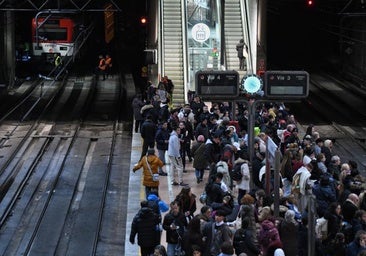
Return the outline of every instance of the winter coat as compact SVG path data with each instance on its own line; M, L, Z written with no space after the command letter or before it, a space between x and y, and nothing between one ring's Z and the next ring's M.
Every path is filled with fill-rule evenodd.
M206 142L205 152L205 156L209 164L217 163L220 159L222 153L223 153L219 144L212 142L209 138Z
M359 255L359 253L366 250L366 248L365 247L361 247L359 243L358 242L354 240L355 241L353 241L346 246L346 255L349 256L355 256Z
M148 207L142 207L139 211L134 218L131 226L130 241L132 243L134 243L135 237L137 233L137 241L139 246L144 247L154 247L160 243L160 232L157 226L159 221L156 215L154 214L152 209Z
M144 121L141 127L141 137L148 143L153 143L155 142L156 126L154 122L152 120L148 119Z
M216 222L210 222L205 225L203 230L202 232L204 237L206 237L206 243L205 250L203 255L206 256L218 255L220 252L220 248L223 242L232 242L232 233L229 227L225 224L219 225L221 226L216 226Z
M196 202L196 196L197 195L193 194L188 198L184 199L181 195L177 195L175 199L177 201L180 203L180 209L183 214L184 214L188 211L189 211L192 218L193 218L194 213L197 209Z
M201 123L198 124L195 130L195 138L197 139L199 135L203 135L205 138L206 141L209 137L209 130L207 126L208 125L206 125L201 122Z
M235 186L239 189L243 190L250 191L250 172L248 164L248 162L240 158L235 161L234 169L237 168L236 165L240 165L241 174L243 175L241 180L240 181L236 181L237 186Z
M158 168L163 166L164 165L162 161L155 155L147 155L142 157L140 161L134 166L133 170L134 172L142 167L143 169L143 185L147 187L158 187L159 185L159 181L153 181L153 177L150 172L148 165L148 163L149 163L151 171L153 174L158 174Z
M283 249L285 253L285 255L297 255L298 241L298 230L299 228L297 224L293 222L288 222L284 220L279 224L278 230L280 235L281 241L285 246Z
M160 127L157 132L155 138L156 142L156 146L158 150L168 150L168 142L164 142L167 141L169 141L170 134L168 130L169 129L164 129Z
M166 241L167 243L176 244L178 243L179 235L181 239L182 238L183 238L185 227L186 227L188 223L187 222L184 214L180 212L176 215L175 215L171 212L170 212L165 215L163 222L163 229L166 230ZM170 227L174 222L175 226L179 226L179 229L172 230Z
M140 109L144 106L144 102L140 99L141 98L135 97L132 102L132 104L134 115L135 120L144 120L143 116L140 111L142 110Z
M342 213L345 221L348 221L346 222L351 223L353 218L355 214L358 209L358 208L350 199L346 199L346 200L342 205Z
M312 189L313 195L315 195L317 204L317 212L320 217L324 215L325 211L327 210L330 203L335 202L336 202L336 196L335 192L331 187L330 185L324 185L316 184Z
M256 234L250 229L245 229L241 228L236 231L234 235L233 244L235 251L236 255L238 255L241 253L245 253L249 256L257 256L260 254L260 250L256 244L255 245L254 239Z
M193 167L196 169L200 170L205 169L208 165L207 158L206 160L205 153L205 142L198 142L192 145L191 153L194 159L193 163Z

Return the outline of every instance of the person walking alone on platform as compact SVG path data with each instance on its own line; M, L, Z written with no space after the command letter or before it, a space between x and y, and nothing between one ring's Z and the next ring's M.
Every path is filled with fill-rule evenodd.
M239 43L236 45L237 55L239 59L239 69L242 70L246 70L247 68L246 62L247 52L248 48L246 44L245 44L243 39L240 39Z

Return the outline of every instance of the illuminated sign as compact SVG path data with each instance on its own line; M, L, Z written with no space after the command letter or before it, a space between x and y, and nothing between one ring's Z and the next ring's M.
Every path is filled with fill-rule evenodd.
M233 97L237 97L239 93L239 76L238 72L234 71L198 71L195 78L196 88L196 92L199 96L207 98L218 98Z
M288 99L305 98L308 96L309 90L309 74L304 71L266 71L265 74L265 96L268 98Z

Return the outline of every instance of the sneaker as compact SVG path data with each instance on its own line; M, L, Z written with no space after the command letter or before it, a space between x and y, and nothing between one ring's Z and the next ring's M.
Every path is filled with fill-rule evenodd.
M201 182L199 178L197 176L196 181L197 179L197 184L199 184Z
M183 182L182 182L178 184L181 186L187 186L189 185Z
M167 173L163 172L159 172L159 176L167 176Z
M175 181L174 181L170 184L174 186L180 185Z

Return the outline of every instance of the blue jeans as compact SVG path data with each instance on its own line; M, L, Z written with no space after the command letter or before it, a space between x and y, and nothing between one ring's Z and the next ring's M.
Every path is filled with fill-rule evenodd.
M165 154L166 150L164 150L158 149L158 156L160 160L164 163L165 166L166 163L165 158ZM160 166L159 168L159 172L162 172L163 170Z
M175 251L177 244L167 243L167 256L175 256Z
M204 171L204 169L195 169L195 174L196 178L203 179Z

